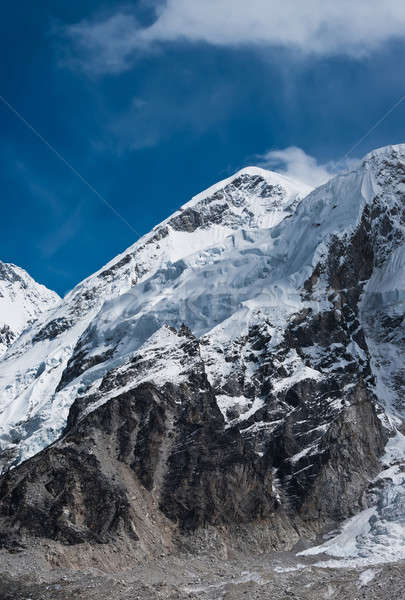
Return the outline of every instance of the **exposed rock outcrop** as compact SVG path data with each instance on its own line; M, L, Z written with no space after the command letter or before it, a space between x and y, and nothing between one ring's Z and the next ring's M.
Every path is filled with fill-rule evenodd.
M80 403L73 405L66 434L59 441L2 477L0 487L0 514L3 534L9 542L13 535L31 535L51 538L65 543L106 542L122 532L137 541L145 529L155 531L154 519L170 530L167 518L182 531L191 531L203 526L245 523L263 519L274 511L278 502L272 490L272 477L236 429L227 429L202 367L198 370L194 366L188 381L179 386L168 383L160 389L150 383L144 383L111 399L85 416L81 416ZM187 335L184 346L185 359L198 353L198 343ZM109 387L117 374L111 373L103 382L103 390ZM133 375L134 364L128 366L129 381ZM145 506L150 514L149 522L143 513ZM121 386L127 383L121 371Z

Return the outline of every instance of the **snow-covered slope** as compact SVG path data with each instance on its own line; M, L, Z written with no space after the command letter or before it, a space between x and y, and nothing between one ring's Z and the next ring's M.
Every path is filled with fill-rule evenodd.
M327 270L334 269L332 276L346 278L348 284L351 275L345 262L353 259L353 255L345 256L346 247L361 225L365 214L373 210L373 228L368 245L358 250L364 253L363 280L350 282L358 285L358 295L364 291L361 318L365 319L376 285L381 297L394 298L394 306L402 295L401 261L397 257L403 251L402 226L399 219L392 218L391 244L384 233L388 226L387 214L397 215L401 209L403 184L389 173L385 179L382 169L387 151L377 151L366 158L360 169L336 178L310 194L297 208L294 214L274 225L276 220L272 215L270 227L251 227L248 222L215 243L213 239L203 248L194 249L187 255L163 263L129 291L106 303L83 336L76 352L83 364L83 352L92 363L96 356L98 365L85 370L86 385L112 364L123 362L164 323L175 326L185 322L198 337L203 336L204 346L203 351L211 379L219 389L225 384L231 363L227 361L229 348L255 327L267 323L272 348L277 348L283 338L291 316L303 311L322 312L336 307ZM295 372L300 368L303 372L295 377L308 377L308 372L299 358L288 360ZM350 353L360 361L364 351L353 341ZM311 297L303 295L311 277L317 277ZM404 147L394 147L389 155L403 159ZM307 353L316 362L316 347ZM381 272L390 283L378 285L382 278ZM311 373L316 379L323 376L319 370ZM334 290L336 294L347 290ZM334 259L338 265L330 264Z
M40 313L54 308L60 301L59 296L31 278L25 270L12 264L0 262L0 356L4 353L25 327L32 323Z
M104 303L121 296L135 286L140 292L137 297L142 297L144 288L154 284L149 282L158 281L163 272L174 279L189 256L220 253L234 235L239 236L242 230L257 232L264 227L274 226L292 213L299 202L310 190L309 186L289 180L281 175L254 167L248 167L194 197L178 211L97 272L76 286L52 312L45 315L31 328L25 332L0 364L0 445L5 450L6 462L17 447L19 460L26 458L54 440L60 433L66 421L68 410L75 398L76 391L71 389L54 397L55 391L80 336L90 325ZM153 332L158 326L145 324L145 335Z

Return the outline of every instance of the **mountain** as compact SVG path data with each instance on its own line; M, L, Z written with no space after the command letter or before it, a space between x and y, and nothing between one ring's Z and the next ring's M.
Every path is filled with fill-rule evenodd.
M12 264L0 262L0 357L5 352L22 331L36 319L40 313L52 309L59 303L60 299L56 293L49 290L44 286L34 281L25 270Z
M42 315L18 338L0 363L0 403L2 462L6 472L0 480L0 520L5 546L19 543L20 536L38 536L66 544L118 542L147 553L195 542L242 549L291 548L295 542L350 518L344 546L340 537L306 552L327 552L351 561L381 557L390 539L395 539L395 551L402 557L405 538L404 518L405 478L404 407L405 293L405 144L379 149L367 155L358 167L313 190L277 174L250 167L204 191L101 270L78 285L55 309Z
M208 189L194 198L173 215L100 270L74 288L52 312L44 314L13 346L13 350L0 365L0 446L4 451L3 458L8 465L11 456L16 456L17 461L24 460L56 439L65 425L70 407L76 396L76 392L54 394L60 387L64 372L80 337L106 302L149 280L163 270L176 271L187 256L196 254L212 247L220 247L228 236L238 232L244 227L255 232L275 224L292 213L297 203L309 190L307 186L289 181L283 176L256 168L247 168ZM150 334L158 326L151 325Z

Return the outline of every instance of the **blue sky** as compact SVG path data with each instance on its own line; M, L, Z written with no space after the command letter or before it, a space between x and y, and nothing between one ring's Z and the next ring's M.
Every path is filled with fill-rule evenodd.
M405 5L399 0L347 2L286 0L282 3L271 0L145 0L126 2L25 0L4 5L0 24L1 64L1 93L142 235L198 192L249 163L274 166L315 183L342 167L341 158L405 92L403 65L405 61ZM0 259L26 268L34 278L62 294L136 240L136 235L120 220L0 102L0 170L2 229ZM405 141L405 101L354 150L351 160L378 146Z

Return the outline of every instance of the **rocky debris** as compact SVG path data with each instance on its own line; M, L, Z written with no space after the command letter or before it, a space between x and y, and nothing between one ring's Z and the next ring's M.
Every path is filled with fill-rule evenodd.
M0 597L9 600L71 600L85 598L89 600L217 600L221 599L234 600L250 598L263 600L319 600L364 600L370 598L374 600L402 600L405 581L404 561L370 568L321 568L309 561L298 560L293 555L286 553L265 553L260 555L238 554L227 560L213 555L189 556L161 556L152 561L135 561L128 555L121 553L119 562L116 552L111 547L110 554L100 555L92 567L81 564L74 565L73 554L69 557L69 549L64 553L57 547L48 546L41 548L41 554L54 561L52 566L31 549L21 551L18 555L0 556Z

